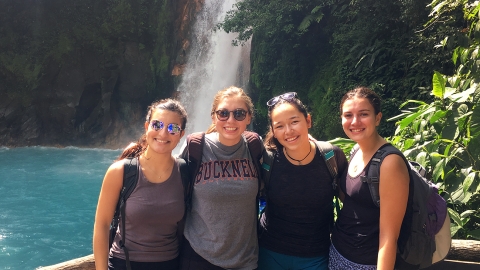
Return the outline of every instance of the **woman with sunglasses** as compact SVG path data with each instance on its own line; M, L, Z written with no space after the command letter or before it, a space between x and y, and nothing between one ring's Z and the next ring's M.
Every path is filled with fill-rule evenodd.
M366 270L381 269L393 269L396 261L397 242L406 210L409 193L409 184L410 180L408 168L402 157L396 154L390 154L383 159L380 166L379 193L381 200L380 207L376 206L371 196L369 185L363 178L366 174L366 168L377 150L378 150L388 142L378 134L377 129L382 117L380 97L367 87L358 87L346 93L341 100L340 109L343 129L346 135L358 144L351 156L347 172L342 176L339 182L340 191L344 194L343 205L332 233L332 244L330 252L330 269L362 269Z
M314 142L309 136L309 130L312 124L311 115L307 113L306 108L298 98L295 92L289 92L273 98L267 102L270 127L265 139L265 146L267 150L273 152L274 159L269 181L266 187L267 202L265 210L261 218L261 224L263 231L259 238L260 249L259 262L259 270L304 269L313 270L328 269L328 256L330 244L330 228L333 222L333 208L332 204L335 191L332 187L332 178L324 158ZM334 145L334 151L339 175L343 172L347 165L346 157L341 149Z
M99 197L95 219L93 242L94 257L97 270L113 269L127 269L127 263L125 251L122 247L122 242L128 249L129 263L132 269L151 269L178 270L179 240L178 236L179 222L183 219L185 210L184 191L178 161L172 156L172 152L184 134L187 117L186 111L179 102L171 99L166 99L154 103L149 107L144 126L145 132L137 142L125 149L116 162L111 165L105 175ZM125 158L133 158L138 159L139 165L138 181L135 188L127 200L125 212L125 239L121 239L122 222L120 223L113 244L109 248L109 230L123 183Z
M180 270L201 270L234 269L252 270L257 268L258 251L257 230L257 215L256 198L258 191L258 174L255 169L254 162L250 156L247 142L242 135L252 120L253 104L251 100L242 89L232 86L220 91L215 95L211 110L212 125L206 131L199 172L194 177L194 181L191 205L191 209L187 212L184 234L185 240L183 244ZM181 151L181 157L190 160L188 147L186 143Z

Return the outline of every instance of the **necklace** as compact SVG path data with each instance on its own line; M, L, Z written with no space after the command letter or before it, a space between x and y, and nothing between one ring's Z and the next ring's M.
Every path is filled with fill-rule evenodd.
M358 168L358 165L354 165L353 168L353 172L356 173Z
M309 151L307 155L302 159L299 160L297 159L292 158L288 153L285 147L284 150L285 153L288 157L289 158L292 160L297 161L299 165L300 165L303 160L304 160L310 155L312 148L310 144L309 142Z

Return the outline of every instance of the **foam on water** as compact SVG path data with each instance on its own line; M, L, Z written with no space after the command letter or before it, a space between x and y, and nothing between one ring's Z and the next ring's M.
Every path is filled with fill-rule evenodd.
M50 265L75 258L87 255L92 253L91 243L94 217L97 200L103 177L108 167L119 154L120 150L84 149L72 147L62 148L37 147L11 148L1 147L0 152L0 204L3 208L0 212L0 269L34 269L40 266Z

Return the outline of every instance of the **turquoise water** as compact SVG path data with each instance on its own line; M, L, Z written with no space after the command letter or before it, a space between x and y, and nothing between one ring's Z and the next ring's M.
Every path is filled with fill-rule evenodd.
M0 148L0 269L34 269L40 266L46 266L87 255L92 253L92 236L94 217L97 200L103 177L108 167L119 154L119 150L89 149L81 149L70 147L61 149L44 147L12 148Z

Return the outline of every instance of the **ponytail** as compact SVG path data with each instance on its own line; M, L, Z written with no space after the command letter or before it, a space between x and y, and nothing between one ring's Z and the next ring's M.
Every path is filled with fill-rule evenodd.
M145 151L147 146L146 141L146 135L144 134L136 143L132 143L124 149L120 156L118 157L116 161L118 161L127 158L134 158L138 157Z

